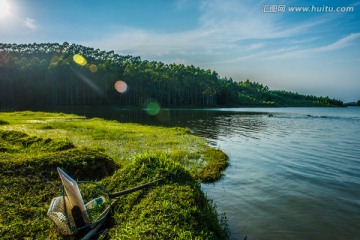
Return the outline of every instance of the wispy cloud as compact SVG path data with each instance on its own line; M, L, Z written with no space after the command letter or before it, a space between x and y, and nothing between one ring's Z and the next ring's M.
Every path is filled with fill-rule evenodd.
M319 53L323 52L327 52L334 51L340 49L342 49L348 46L356 40L360 38L360 33L352 33L340 39L330 44L329 44L322 46L312 48L308 48L292 51L288 51L283 53L270 56L266 58L268 60L281 59L300 58Z
M198 19L199 27L195 30L171 33L161 33L148 30L131 28L123 26L118 28L118 33L113 34L100 42L101 48L117 50L120 53L145 56L163 56L169 54L174 54L184 56L197 54L212 55L241 52L251 50L261 49L266 45L260 40L283 38L294 36L305 32L314 27L323 23L323 19L308 21L294 25L281 21L281 16L263 14L261 11L261 3L254 4L253 0L238 1L232 0L227 1L213 0L202 1L199 7L201 14L200 18ZM178 0L178 8L183 8L187 0ZM251 44L242 42L247 40L254 40Z
M91 43L85 43L85 45L95 46L108 50L114 50L119 53L140 56L144 59L157 60L163 61L168 63L175 62L186 64L193 64L219 71L240 64L254 64L258 67L273 64L277 61L308 58L314 55L323 56L321 53L329 52L345 48L358 39L360 33L356 32L337 39L328 38L323 34L333 30L327 26L338 22L334 14L330 16L321 14L308 16L300 20L285 14L265 14L261 12L261 1L255 2L251 0L206 0L199 3L198 8L200 15L197 21L197 28L192 30L177 32L157 32L153 30L119 26L115 33L107 35L105 39ZM179 0L175 9L180 10L186 6L188 0ZM232 75L236 75L238 70L233 70ZM223 70L223 74L229 74L228 70Z
M37 28L37 26L35 22L35 19L29 18L28 16L24 22L25 27L26 27L31 30L36 30Z
M297 44L286 47L274 48L270 48L263 50L251 54L240 56L242 57L237 57L224 61L216 62L219 63L234 63L244 61L253 60L262 61L277 60L296 59L308 57L320 53L325 52L329 52L345 48L349 46L353 43L360 38L360 33L353 33L339 39L332 43L326 45L315 47L309 48L311 47L302 47ZM308 41L298 41L301 43Z
M360 38L360 33L351 33L351 34L338 40L335 42L326 46L315 49L313 50L320 51L330 51L339 49L343 48L347 46L352 42L357 39Z
M313 37L311 38L304 38L292 40L291 39L290 43L295 44L299 44L310 43L315 41L319 39L319 37Z

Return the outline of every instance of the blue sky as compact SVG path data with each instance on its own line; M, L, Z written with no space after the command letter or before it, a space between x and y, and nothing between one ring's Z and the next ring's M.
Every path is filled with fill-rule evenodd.
M0 43L65 42L74 43L104 50L113 50L118 53L139 56L143 59L161 61L167 63L177 63L190 64L214 70L224 77L231 77L235 80L247 80L256 81L275 89L291 90L301 93L334 97L346 102L360 99L360 0L320 0L304 1L282 0L142 0L76 0L0 0ZM354 10L350 12L325 12L327 7L350 7ZM312 12L291 12L290 7L308 7L312 9L318 7ZM284 11L278 10L279 6L285 6ZM4 4L8 4L8 10L3 10Z

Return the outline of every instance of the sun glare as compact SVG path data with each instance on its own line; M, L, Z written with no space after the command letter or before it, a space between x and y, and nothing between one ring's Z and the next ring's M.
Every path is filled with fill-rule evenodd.
M0 0L0 18L4 17L10 14L10 6L8 2L6 1L8 0Z

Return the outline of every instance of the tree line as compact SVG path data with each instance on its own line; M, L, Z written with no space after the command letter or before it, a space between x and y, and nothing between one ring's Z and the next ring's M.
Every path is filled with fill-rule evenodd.
M245 106L343 106L341 101L327 97L308 96L286 91L271 90L259 83L248 81L236 81L226 78L222 78L214 71L202 69L191 65L187 66L182 64L167 64L160 62L143 60L139 57L117 55L112 51L104 51L66 42L62 44L55 43L29 44L0 44L0 108L23 108L49 106L113 105L124 106L143 106L149 101L156 101L162 106L172 107L191 106L203 107L224 106L230 107ZM123 90L116 89L116 85L120 80L123 85Z

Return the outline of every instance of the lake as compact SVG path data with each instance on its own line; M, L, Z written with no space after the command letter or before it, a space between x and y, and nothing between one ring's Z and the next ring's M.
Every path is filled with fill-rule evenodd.
M105 110L84 109L75 113L90 116L98 116L108 119L115 119L121 122L134 122L151 125L176 126L188 127L196 134L206 138L210 144L223 150L230 157L230 164L221 180L213 184L202 184L202 188L217 206L219 213L225 212L227 217L232 239L243 239L245 235L251 240L262 239L360 239L360 108L350 107L346 108L246 108L230 109L162 110L155 116L148 115L145 111L131 111L114 108Z

